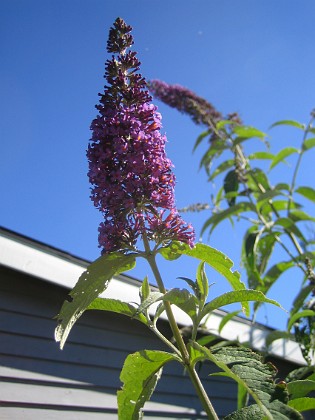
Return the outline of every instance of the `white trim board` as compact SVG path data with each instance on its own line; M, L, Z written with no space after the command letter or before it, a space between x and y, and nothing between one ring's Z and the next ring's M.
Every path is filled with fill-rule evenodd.
M89 263L66 253L6 230L0 229L0 264L10 268L72 290L79 277ZM227 323L220 335L223 339L232 340L238 340L242 342L249 342L253 349L264 350L264 339L271 329L260 324L253 323L241 317L235 317ZM112 279L104 296L128 302L139 302L139 287L141 282L131 277L122 274ZM282 359L299 364L305 364L298 345L294 341L280 339L272 343L271 354ZM219 310L212 313L205 325L210 332L217 334L219 325L226 312ZM191 324L189 317L175 306L174 311L177 322L182 325L187 326Z

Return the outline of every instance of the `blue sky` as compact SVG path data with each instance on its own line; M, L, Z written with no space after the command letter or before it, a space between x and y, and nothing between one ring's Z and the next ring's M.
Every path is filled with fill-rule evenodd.
M269 133L268 128L275 120L292 118L307 123L311 109L315 107L315 61L314 50L315 28L315 4L312 0L240 1L214 0L182 1L174 0L147 1L65 0L1 0L0 5L0 41L1 55L0 78L1 94L0 113L0 129L2 142L1 165L1 200L0 220L3 226L71 253L92 260L99 256L97 241L97 227L102 217L90 202L85 152L90 135L89 126L96 114L95 105L104 82L103 76L108 30L118 15L134 28L135 49L142 64L142 74L149 79L156 78L188 87L209 100L223 113L238 111L246 123ZM196 202L207 202L213 190L204 173L197 170L203 149L192 155L194 141L202 129L193 125L188 118L157 102L163 117L163 128L168 138L167 153L174 163L177 180L176 195L178 208ZM215 232L210 240L210 245L227 253L239 268L239 241L241 230L227 228ZM175 276L193 276L197 265L184 261L177 265L163 264L167 287L177 285ZM272 133L272 150L277 151L289 144L298 147L301 139L294 130L287 133L276 129ZM283 325L285 314L264 307L259 318L273 326ZM300 181L311 184L310 171L314 155L304 160ZM221 279L211 274L214 295L228 290ZM194 225L198 234L207 214L186 215ZM288 297L283 297L283 283L269 295L275 298L281 296L283 305L288 308ZM148 271L142 263L133 273L141 279ZM287 279L286 288L297 290L295 279ZM284 168L281 175L287 176Z

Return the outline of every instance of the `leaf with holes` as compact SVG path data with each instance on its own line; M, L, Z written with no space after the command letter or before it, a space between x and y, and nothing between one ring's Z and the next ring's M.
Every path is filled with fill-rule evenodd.
M223 371L211 375L225 376L232 379L238 383L242 388L242 395L246 390L253 400L253 404L227 416L225 419L234 420L265 419L265 418L274 420L279 419L302 419L302 416L296 411L287 405L288 397L288 393L285 385L275 383L276 370L271 363L262 363L262 357L248 348L227 346L218 349L212 348L208 349L194 342L190 342L190 353L194 363L204 360L210 360Z
M62 349L69 334L74 324L82 314L89 306L101 293L105 291L109 283L113 276L122 272L132 269L135 265L135 256L131 255L127 255L118 252L105 255L99 258L87 267L87 270L83 272L75 286L69 294L69 300L65 301L57 317L58 325L55 331L55 340L60 343L60 348Z
M118 416L119 420L138 420L142 419L142 409L144 405L150 398L162 373L162 370L165 364L172 361L180 361L175 355L166 352L150 350L142 350L127 356L122 370L120 376L120 380L124 383L122 390L118 391L117 395L118 405Z

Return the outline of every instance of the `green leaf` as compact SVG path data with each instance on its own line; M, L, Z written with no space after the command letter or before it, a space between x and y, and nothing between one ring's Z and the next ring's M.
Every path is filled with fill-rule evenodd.
M290 185L287 183L279 183L273 188L276 190L286 190L286 191L290 192Z
M315 147L315 136L314 138L310 138L306 140L305 141L303 144L303 148L304 150L308 150L314 147Z
M196 301L193 295L186 289L173 288L166 293L162 296L163 301L168 301L178 307L188 315L192 320L194 322L196 318L196 314L197 310L196 305Z
M265 283L262 279L262 275L264 272L271 256L276 242L277 237L277 233L264 233L264 227L256 237L251 254L250 253L246 259L243 251L243 260L248 276L248 284L250 289L260 290L264 293L263 287ZM254 305L255 310L261 305L257 301ZM256 227L251 227L254 229Z
M305 380L301 380L293 381L287 384L288 390L289 393L291 397L290 399L294 399L304 397L312 391L315 390L315 381L306 379Z
M276 126L283 125L292 126L300 129L304 131L305 129L305 125L293 120L282 120L278 121L273 124L272 124L270 128L272 128Z
M271 200L275 197L281 195L283 196L284 194L279 190L271 189L273 190L269 190L261 194L257 197L257 203L256 207L259 212L261 208L265 203L270 201Z
M193 151L194 152L205 137L209 136L210 134L209 130L206 131L202 133L198 136L194 146Z
M159 319L161 315L164 311L165 309L164 304L162 301L157 307L153 320L154 325L156 326L156 324Z
M273 169L273 168L281 162L283 161L289 156L295 153L300 153L299 149L292 147L287 147L283 149L273 158L271 163L269 167L269 170Z
M209 345L211 342L219 340L217 339L219 338L215 335L205 335L197 340L197 343L203 346Z
M272 203L267 202L264 205L260 210L260 212L264 215L271 214L269 213L274 213L274 209L278 212L288 210L288 205L289 201L287 200L275 200L277 201L272 201ZM290 204L290 211L292 211L292 209L297 209L301 208L301 205L295 202L291 201Z
M252 301L270 303L281 308L280 304L274 300L268 299L262 292L254 290L239 290L237 291L233 291L225 293L214 299L206 304L202 312L203 317L204 316L216 309L218 309L226 305L239 302L245 302ZM245 312L246 316L249 316L249 310Z
M213 172L211 176L209 177L209 181L211 181L214 179L223 172L233 166L234 166L235 162L234 159L230 159L230 160L225 161L220 164Z
M198 286L196 282L191 279L190 279L186 277L180 276L182 277L178 277L178 279L183 280L189 285L197 297L199 297L200 296Z
M246 174L247 180L247 186L250 190L254 192L258 192L260 195L262 190L261 187L266 191L270 190L271 188L268 178L264 171L258 168L255 168L251 170L248 170Z
M69 294L69 300L65 301L57 317L58 325L55 331L55 340L60 343L60 348L62 349L73 325L82 314L93 301L97 297L107 288L111 278L120 273L132 269L135 265L135 255L127 255L117 252L105 255L99 258L87 267L87 270L83 272L75 286Z
M296 296L293 302L293 306L290 312L290 316L291 316L298 312L304 304L305 300L309 294L313 291L314 287L313 284L310 284L302 288Z
M224 179L223 185L225 194L232 193L230 192L236 193L233 198L227 199L228 204L231 208L235 203L237 193L239 186L238 178L237 174L235 170L230 170L227 174Z
M246 139L253 138L264 138L268 135L255 128L250 126L235 126L233 129L233 131L238 137Z
M159 251L164 258L168 260L171 260L181 255L191 256L205 262L227 279L231 286L235 290L242 290L246 289L245 284L240 279L240 274L236 271L232 272L233 262L228 257L221 252L205 244L197 243L192 249L186 244L174 241L173 241L170 246L163 248ZM245 313L249 313L249 304L245 301L242 306Z
M205 272L205 262L201 262L198 266L197 272L196 275L196 281L198 289L198 296L197 296L200 301L201 305L205 305L204 304L208 296L209 290L209 284L207 276Z
M150 291L150 286L148 281L148 277L146 276L143 281L140 290L140 295L141 301L143 301L149 297L151 290Z
M233 121L229 120L221 120L217 122L216 125L217 130L220 130L227 125L229 125L233 124Z
M265 342L267 348L275 341L279 339L293 339L293 335L287 332L287 331L276 330L271 332L267 335Z
M225 210L213 214L204 224L202 228L201 235L202 235L209 226L211 226L210 233L211 234L212 232L219 223L224 220L232 216L236 216L237 215L244 212L251 211L255 212L255 205L249 202L241 202L239 203L234 205Z
M281 402L277 401L273 401L270 405L269 410L271 417L264 415L257 405L252 405L241 409L229 415L224 417L224 420L264 420L268 419L277 420L289 420L287 419L296 420L304 420L300 413L295 410L287 405Z
M252 226L247 232L244 239L244 262L249 269L251 270L255 269L256 263L256 246L255 246L259 238L259 232L257 231L255 226Z
M143 300L137 309L136 313L138 314L142 313L146 310L153 304L158 301L161 300L164 295L162 293L158 292L151 292L147 298Z
M273 379L276 373L275 368L270 364L264 364L261 357L248 348L227 346L216 350L208 349L197 344L191 341L190 345L193 350L191 354L194 361L204 360L206 359L211 361L223 371L212 375L226 376L234 380L243 388L242 393L246 390L256 404L247 407L229 415L225 419L253 420L266 418L269 419L302 419L301 415L286 405L288 394L286 388L277 386Z
M302 412L315 409L315 398L303 397L304 398L299 398L292 400L291 399L288 403L288 405L298 411Z
M248 159L253 160L257 159L261 159L265 160L272 159L274 158L274 154L267 152L262 151L260 152L256 152L249 155L248 154Z
M290 317L287 328L287 331L290 331L295 322L302 318L307 317L315 317L315 311L307 309L296 313Z
M228 148L228 147L224 140L218 139L214 140L216 141L211 142L210 146L203 156L200 163L199 168L204 167L206 170L209 176L210 176L209 169L210 166L212 161L215 156L220 156L224 150Z
M292 261L285 261L276 264L271 267L267 272L263 279L262 283L259 285L257 285L257 289L261 291L266 294L279 277L288 269L294 266L296 264Z
M256 261L256 265L257 271L261 274L265 271L266 267L274 249L275 244L277 240L277 233L273 232L270 233L259 235L258 241L255 245Z
M302 241L305 242L307 242L304 236L300 230L296 225L296 224L292 219L285 217L280 217L275 221L274 226L281 226L287 232L288 232L292 233Z
M219 325L218 331L219 333L220 334L226 324L240 312L241 311L237 310L232 312L231 312L224 316L221 321Z
M291 210L289 214L289 218L293 220L294 222L305 221L315 221L315 218L313 217L301 210Z
M312 375L307 376L307 379L313 381L315 381L315 373L310 374ZM312 369L309 370L313 371L314 370L314 366L308 366Z
M288 384L290 382L292 382L298 380L306 379L315 381L314 366L304 366L293 370L291 370L287 376L284 381Z
M223 192L224 190L222 185L221 189L220 187L214 201L215 206L218 206L222 200Z
M142 409L144 405L150 398L162 373L162 369L166 363L178 359L172 354L160 351L147 350L143 350L127 356L123 368L120 375L120 380L124 383L122 390L118 391L117 395L118 403L118 416L119 420L135 420L142 419Z
M161 249L160 252L163 257L168 260L173 258L174 254L178 256L183 255L190 256L198 259L206 263L219 273L226 278L234 290L241 290L246 289L244 283L240 279L240 274L236 271L232 271L233 263L228 257L221 252L209 246L204 244L198 243L192 249L186 244L174 241L173 241L170 246Z
M112 312L124 315L137 320L147 325L149 324L145 316L141 313L137 313L137 309L129 303L123 302L119 300L106 298L96 298L87 308L87 310L99 310Z
M300 186L302 187L298 187L295 191L297 193L314 202L315 202L315 191L313 188L305 186Z
M248 405L249 395L247 391L246 387L241 384L238 384L237 401L237 409L240 410Z

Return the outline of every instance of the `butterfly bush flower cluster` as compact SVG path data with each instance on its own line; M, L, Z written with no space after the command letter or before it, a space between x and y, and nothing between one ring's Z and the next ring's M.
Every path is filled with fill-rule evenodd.
M92 185L91 196L95 206L103 213L104 219L99 228L99 244L104 253L135 250L138 238L143 234L158 245L167 243L172 240L178 240L194 246L194 229L182 220L175 207L174 193L175 177L172 171L172 164L165 154L166 136L161 134L161 115L157 112L157 108L152 104L145 79L138 72L140 63L136 56L136 52L130 51L133 41L131 29L122 19L118 18L110 30L107 49L113 55L106 63L105 79L107 83L97 106L98 114L91 124L92 136L87 152L89 167L88 177Z

